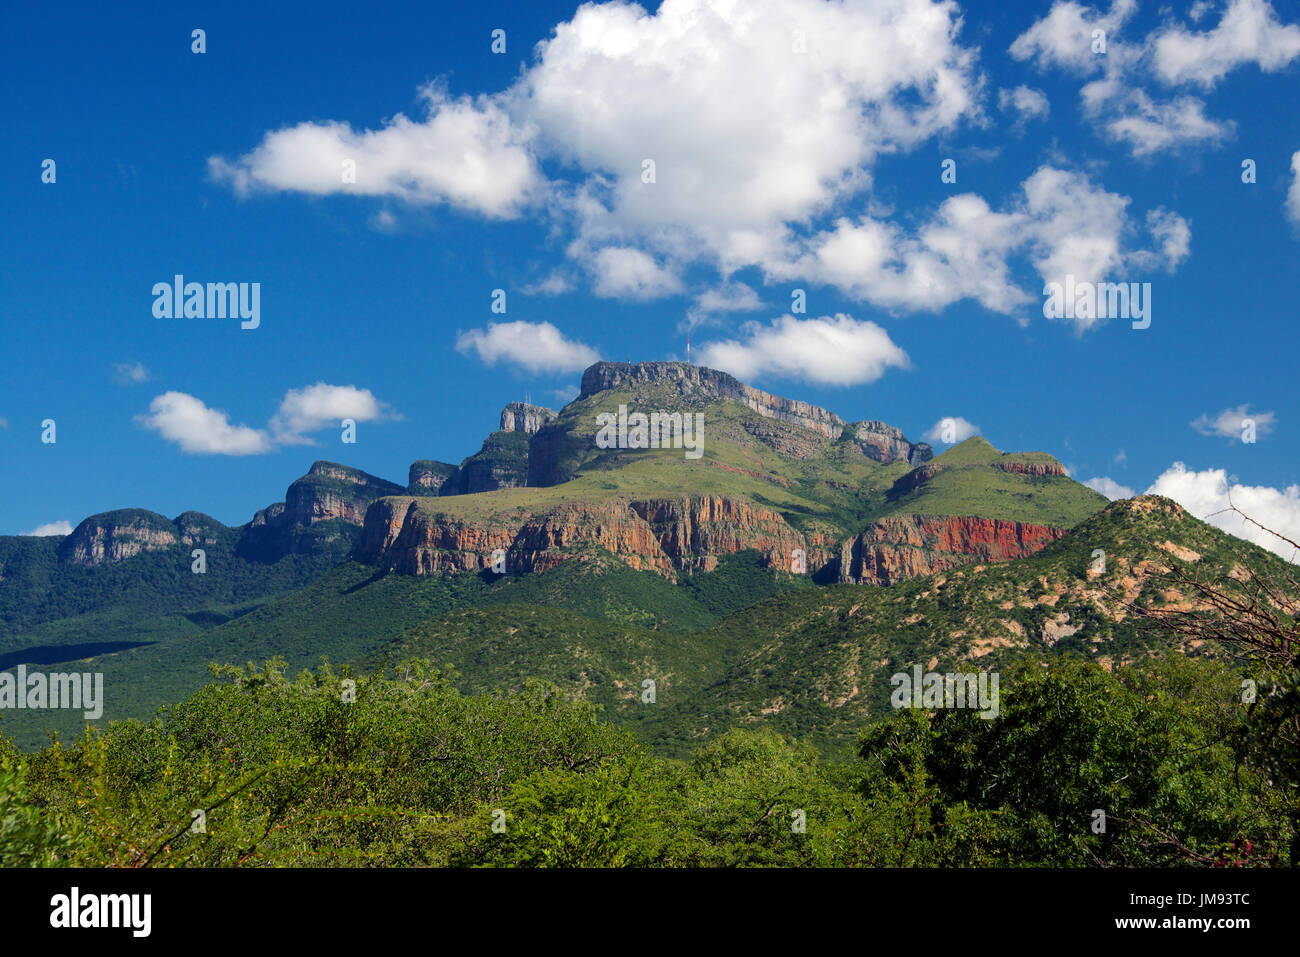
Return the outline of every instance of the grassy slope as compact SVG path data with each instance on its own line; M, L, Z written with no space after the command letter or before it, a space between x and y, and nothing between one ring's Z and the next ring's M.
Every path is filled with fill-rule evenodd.
M891 500L880 517L913 514L978 516L1070 528L1105 508L1107 499L1071 478L1060 476L1032 476L1009 472L994 467L994 463L1060 464L1046 453L1000 453L983 438L973 437L947 450L922 468L938 467L939 471L919 487Z

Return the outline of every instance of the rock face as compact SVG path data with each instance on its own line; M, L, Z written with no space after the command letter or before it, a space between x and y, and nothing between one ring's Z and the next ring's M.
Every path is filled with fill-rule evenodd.
M1041 525L974 517L912 515L886 518L872 523L860 534L842 543L840 558L840 581L886 585L976 561L995 562L1020 558L1033 553L1066 534L1066 530Z
M933 458L933 449L926 443L910 443L900 430L881 421L864 421L851 424L855 438L867 456L879 462L888 463L896 461L904 461L911 465L916 465Z
M346 527L361 528L368 505L382 496L406 493L404 488L356 469L326 461L316 461L306 475L294 481L287 490L284 502L273 504L257 512L251 522L242 527L237 551L245 557L272 561L289 554L314 553L326 549L349 549L357 532ZM314 527L335 520L343 524Z
M284 511L279 517L281 521L311 526L319 522L336 519L358 526L363 524L366 508L377 498L387 495L401 494L406 491L400 486L352 468L325 461L317 461L311 467L307 475L293 482L287 490Z
M164 549L177 544L178 536L175 527L163 516L140 509L129 509L92 516L82 521L60 545L59 556L62 560L86 566L95 566L127 559L143 552Z
M143 553L165 549L178 545L199 547L208 546L231 534L231 530L210 517L197 512L185 512L174 520L144 509L122 509L92 516L82 521L59 545L58 556L63 561L86 566L95 566L122 561Z
M746 385L731 374L689 363L595 363L582 374L582 389L577 398L584 399L607 390L640 385L666 386L682 395L708 399L725 399L740 403L764 417L810 429L829 439L838 439L846 433L861 447L864 454L880 463L903 462L918 464L932 458L935 452L924 442L912 443L895 427L875 420L849 424L834 412L808 402L780 397ZM801 449L789 449L786 453L802 457Z
M816 542L812 546L776 512L718 495L692 498L566 505L542 514L528 514L469 522L438 512L435 504L408 498L383 498L370 507L357 552L361 559L391 570L422 576L447 571L477 571L491 567L493 550L502 549L506 554L506 570L511 573L545 570L559 564L573 546L587 544L603 547L637 569L650 569L666 575L690 568L713 570L719 557L750 548L762 552L767 563L789 569L796 549L804 549L809 571L830 558L834 552Z
M1034 476L1052 476L1067 477L1067 473L1062 465L1055 461L1035 462L1013 461L997 461L992 463L993 467L1006 472Z
M418 460L409 467L407 493L413 495L437 495L448 480L456 474L457 466L434 460Z
M500 423L500 432L521 432L532 435L557 417L558 413L548 408L520 402L511 402L506 405L501 414Z

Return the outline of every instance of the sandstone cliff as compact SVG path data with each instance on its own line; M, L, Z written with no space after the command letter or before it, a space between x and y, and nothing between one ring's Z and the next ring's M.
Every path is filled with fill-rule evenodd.
M231 535L231 530L210 517L197 512L185 512L174 520L144 509L121 509L91 516L82 521L58 546L58 557L63 561L88 566L94 566L121 561L143 553L165 549L175 546L204 547Z
M871 523L862 533L842 543L840 555L840 581L886 585L973 562L996 562L1025 557L1067 533L1065 529L1004 520L968 517L913 515L887 518Z
M564 505L541 514L521 513L469 522L439 511L435 501L398 497L381 499L370 507L358 548L358 558L392 570L421 576L446 571L475 571L490 568L494 549L505 550L508 573L545 570L560 563L575 545L596 545L620 557L634 568L652 570L670 576L676 571L693 568L712 570L721 556L748 549L761 551L767 564L789 569L795 549L805 549L809 572L832 557L833 551L820 541L811 544L777 512L720 496Z

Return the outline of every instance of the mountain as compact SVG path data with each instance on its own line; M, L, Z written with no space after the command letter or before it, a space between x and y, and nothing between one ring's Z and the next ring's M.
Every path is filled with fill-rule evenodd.
M321 657L365 667L415 653L454 667L467 691L517 686L526 676L542 676L605 707L664 751L679 752L700 734L751 722L768 722L838 749L883 706L890 669L929 661L995 663L1016 655L1068 654L1108 661L1171 650L1134 629L1125 601L1152 600L1148 581L1161 561L1203 562L1226 571L1242 560L1229 539L1166 500L1141 498L1110 505L1043 452L1003 453L978 436L938 454L883 422L844 420L827 409L753 389L724 373L683 363L598 363L584 372L580 395L558 412L524 403L506 405L497 431L459 465L417 459L404 486L340 464L320 461L245 525L231 528L195 511L171 519L140 508L91 515L64 539L0 537L0 668L28 663L105 672L108 717L145 717L205 682L208 662L284 657L292 668L315 665ZM75 732L79 719L66 713L6 712L0 727L27 748L41 743L46 729ZM614 423L638 428L638 414L651 422L692 424L691 443L609 441ZM1109 575L1096 582L1087 573L1095 549L1109 555ZM647 677L657 681L660 706L644 709L638 691ZM1278 560L1246 546L1250 566ZM206 573L191 570L195 548L205 550Z

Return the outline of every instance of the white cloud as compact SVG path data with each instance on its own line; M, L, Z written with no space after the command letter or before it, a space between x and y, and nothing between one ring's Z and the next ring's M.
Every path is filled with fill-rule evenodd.
M59 520L54 522L43 524L30 531L19 532L19 534L25 536L43 537L48 536L65 536L73 532L73 525L67 520Z
M453 99L433 84L420 91L429 116L422 122L414 122L400 113L378 130L356 131L342 122L306 122L266 134L258 148L232 162L216 156L209 159L209 173L243 195L255 190L289 190L317 194L348 193L371 196L390 196L417 203L447 202L492 217L512 217L543 187L543 179L527 146L528 137L490 97ZM345 182L345 163L355 164L355 182Z
M529 296L551 296L560 295L571 291L575 287L573 282L563 271L556 269L542 279L535 283L522 286L520 291Z
M960 21L956 4L926 0L879 0L873 3L827 3L820 0L751 0L741 4L708 0L665 0L653 15L629 3L585 4L537 48L537 61L504 97L513 115L538 127L541 150L587 173L577 186L573 207L585 245L641 243L661 256L716 259L725 271L760 260L791 223L800 222L869 184L869 168L880 153L912 146L979 114L974 53L956 44ZM642 182L643 161L655 161L655 183ZM867 49L888 50L888 55L862 56Z
M1059 69L1089 80L1080 90L1085 115L1116 140L1127 144L1136 157L1188 145L1208 145L1233 134L1235 124L1206 117L1204 100L1188 93L1177 93L1164 100L1147 87L1156 82L1165 90L1189 86L1208 92L1232 70L1252 63L1268 73L1280 70L1300 55L1300 27L1280 24L1268 0L1230 0L1215 28L1196 32L1170 20L1144 37L1123 34L1137 7L1135 0L1114 0L1107 12L1068 0L1056 0L1048 14L1034 23L1010 45L1011 56L1020 60L1031 60L1042 69ZM1106 53L1093 53L1093 30L1105 30ZM1208 8L1197 3L1190 18L1199 22Z
M1034 119L1047 117L1050 112L1050 104L1045 94L1041 91L1022 84L1012 89L1004 89L1000 91L998 100L1001 110L1013 109L1017 116L1017 122L1023 124Z
M973 298L990 311L1022 315L1035 298L1011 280L1011 260L1016 254L1027 258L1046 282L1064 282L1067 274L1079 281L1111 281L1134 269L1171 268L1186 254L1191 232L1184 219L1160 209L1148 221L1159 250L1129 249L1123 238L1135 228L1127 214L1129 198L1094 185L1086 174L1043 165L1022 184L1021 194L1003 211L993 211L981 197L968 193L947 198L934 216L910 237L890 223L868 217L838 220L833 229L810 238L798 259L768 268L770 278L791 280L801 277L834 285L847 295L890 307L939 310L963 298ZM1082 330L1103 320L1081 316L1075 320Z
M165 438L178 444L183 451L200 454L246 455L262 453L271 450L272 444L265 432L242 425L231 425L225 412L209 408L199 399L181 392L170 391L153 398L148 415L136 416L142 425L157 431Z
M1111 52L1110 41L1137 9L1136 0L1113 0L1110 11L1103 14L1097 9L1066 0L1058 0L1051 8L1048 14L1037 21L1014 41L1010 48L1011 55L1018 60L1033 59L1040 68L1059 67L1085 74L1099 72L1104 61L1103 56L1093 52L1093 30L1103 30L1108 41L1107 56Z
M1135 493L1134 489L1120 484L1108 477L1103 476L1087 480L1082 484L1101 494L1112 501L1120 499L1125 499L1133 497Z
M1288 218L1294 223L1300 226L1300 149L1292 155L1290 166L1292 174L1292 180L1287 193L1286 207Z
M566 339L560 331L549 322L531 323L522 321L490 323L486 330L477 329L459 333L455 347L464 354L475 352L482 361L491 367L502 361L515 364L533 372L565 372L580 371L599 360L599 354L592 348L582 343Z
M748 321L742 328L742 339L706 343L699 348L699 364L719 369L746 380L765 374L828 385L845 386L872 382L880 378L889 367L907 368L910 364L906 353L892 341L884 329L872 322L856 320L844 314L800 320L792 316L777 317L768 325Z
M1215 435L1233 440L1241 440L1244 427L1248 420L1254 423L1256 438L1262 438L1271 433L1276 422L1276 415L1272 412L1248 412L1248 404L1243 404L1234 409L1225 409L1214 415L1203 414L1189 424L1202 435Z
M753 288L744 283L736 281L728 281L717 286L705 290L697 295L684 320L678 329L691 329L718 321L720 315L735 312L752 312L763 308L763 303Z
M980 433L980 427L959 416L941 417L921 438L930 443L954 444L962 442Z
M985 79L978 70L976 48L961 45L962 13L952 0L877 0L849 3L814 0L664 0L654 13L622 0L583 4L542 43L511 86L499 93L455 100L436 86L423 91L430 115L420 124L399 116L376 131L355 132L344 123L306 123L271 133L241 159L212 161L213 173L242 192L260 188L391 196L414 202L445 201L491 216L533 213L567 238L566 255L589 273L598 296L641 302L688 291L683 278L698 264L715 268L724 287L739 270L756 266L766 282L822 282L859 301L895 310L938 310L967 297L996 312L1025 318L1038 295L1011 280L1026 260L1042 270L1070 266L1078 281L1110 279L1099 272L1160 262L1173 267L1187 245L1171 213L1152 230L1156 250L1132 249L1120 239L1137 233L1126 212L1128 200L1075 173L1043 166L1000 210L975 193L949 197L914 229L884 218L871 194L875 161L984 121ZM1094 94L1106 100L1127 92L1124 44L1115 44L1106 58L1092 56L1090 29L1097 22L1116 30L1132 15L1133 0L1116 0L1109 15L1061 2L1011 47L1016 55L1101 76ZM1021 84L999 98L1024 121L1050 109L1042 92ZM1141 110L1127 110L1117 120L1133 127L1122 135L1150 139ZM340 183L340 164L357 156L357 184ZM697 302L688 325L715 313Z
M1253 542L1290 560L1295 560L1295 548L1247 522L1236 514L1225 510L1234 505L1253 520L1296 541L1300 541L1300 485L1292 485L1283 490L1265 486L1247 486L1229 481L1224 469L1189 470L1183 462L1176 462L1158 478L1146 492L1172 498L1195 516L1229 533Z
M0 417L0 429L8 429L10 424L6 418Z
M1252 63L1265 72L1274 72L1286 66L1300 54L1300 26L1279 24L1271 4L1263 0L1231 0L1216 28L1206 32L1191 32L1174 25L1164 30L1154 38L1154 64L1165 83L1193 82L1209 89L1229 72L1239 66Z
M391 411L367 389L359 389L353 386L338 386L320 382L301 389L290 389L268 426L277 444L314 444L305 434L329 426L339 426L343 419L352 419L358 423L394 417Z
M150 372L139 362L123 362L115 364L114 377L119 384L138 384L148 381Z
M1151 265L1158 268L1162 266L1167 269L1172 270L1190 254L1191 225L1182 217L1161 207L1149 212L1147 216L1148 230L1159 245L1159 253L1141 255L1136 258L1141 261L1149 256Z
M644 301L660 298L682 291L682 283L672 271L657 264L651 256L635 247L610 247L601 248L591 255L588 264L594 275L596 294L604 297Z
M201 399L176 391L165 392L151 400L149 414L137 416L136 421L178 445L185 452L200 454L244 455L261 454L283 445L314 444L305 434L329 426L336 426L347 417L359 422L399 417L368 390L319 382L301 389L291 389L285 394L276 413L264 429L231 424L225 411L209 408Z
M1194 97L1186 96L1166 101L1156 101L1141 89L1128 89L1122 98L1113 101L1114 112L1121 113L1105 125L1114 139L1128 144L1134 156L1143 157L1168 149L1189 144L1211 145L1230 137L1236 128L1231 121L1214 121L1204 115L1204 102Z
M791 230L870 186L870 169L879 154L907 149L980 116L981 83L974 50L959 46L960 12L951 0L877 0L871 3L828 3L823 0L665 0L653 14L630 2L586 3L535 48L533 60L502 93L454 100L437 86L422 91L430 113L421 123L399 115L377 130L356 131L343 122L310 122L267 133L258 147L240 158L210 160L212 174L242 193L262 189L392 196L415 202L446 201L489 215L507 216L529 208L554 219L575 234L569 256L592 271L597 294L642 300L676 291L684 264L712 261L724 274L777 257ZM342 183L342 162L356 159L356 184ZM655 161L655 182L643 182L643 162ZM539 172L544 161L559 179L548 184ZM887 50L889 55L863 56L862 50Z

